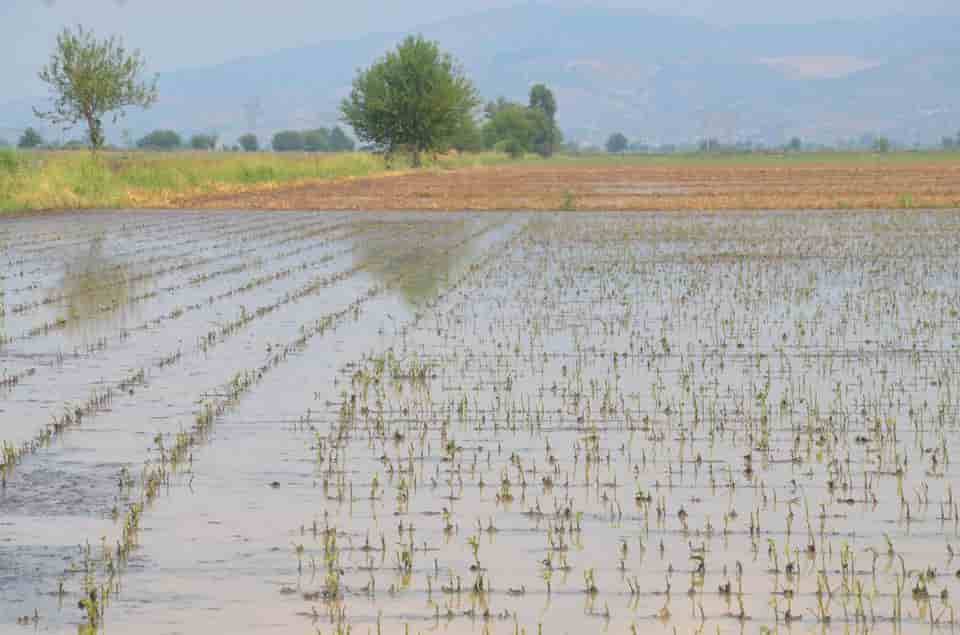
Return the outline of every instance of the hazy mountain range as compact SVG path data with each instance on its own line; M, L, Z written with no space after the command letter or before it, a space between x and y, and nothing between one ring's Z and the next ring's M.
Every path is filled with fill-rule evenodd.
M502 96L524 101L530 84L543 81L553 88L559 101L559 121L568 138L597 143L616 130L652 143L690 142L704 137L780 144L793 136L828 143L869 133L884 134L904 143L933 143L960 128L960 18L901 17L802 25L717 27L695 19L659 16L640 11L601 9L561 9L530 4L429 24L418 30L458 57L486 100ZM161 101L147 113L132 113L121 125L135 137L152 128L173 128L185 133L215 131L229 142L252 127L262 136L283 128L305 128L336 123L338 102L347 92L356 69L368 65L406 34L388 32L350 41L325 42L214 66L160 74ZM0 104L0 125L14 128L34 123L29 107L43 102L42 98ZM118 141L118 127L110 135Z

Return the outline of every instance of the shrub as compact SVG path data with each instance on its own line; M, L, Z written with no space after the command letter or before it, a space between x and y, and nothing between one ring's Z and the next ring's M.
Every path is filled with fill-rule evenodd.
M514 138L502 140L496 143L494 147L495 151L506 154L515 159L520 158L525 154L525 150L522 144Z

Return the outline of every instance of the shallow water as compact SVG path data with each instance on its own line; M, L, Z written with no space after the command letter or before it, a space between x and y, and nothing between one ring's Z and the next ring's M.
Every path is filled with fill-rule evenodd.
M350 625L354 632L516 633L649 632L887 632L950 628L960 566L952 450L958 440L960 213L530 214L382 214L119 212L0 220L3 245L0 440L9 444L0 503L0 626L66 633L93 621L102 632L332 632ZM77 604L95 588L100 604L94 620ZM144 506L135 533L123 527L139 504Z

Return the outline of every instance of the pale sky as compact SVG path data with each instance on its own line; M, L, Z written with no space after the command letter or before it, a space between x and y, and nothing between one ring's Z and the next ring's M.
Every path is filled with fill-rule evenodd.
M45 94L35 75L48 58L57 32L67 25L82 24L95 30L99 35L120 34L130 48L140 48L150 63L150 70L159 72L213 64L236 58L332 39L352 39L372 32L405 31L434 21L493 8L518 4L517 0L455 0L397 1L353 0L346 2L311 0L0 0L0 102ZM777 0L641 0L635 2L608 0L540 0L541 4L572 6L599 5L648 10L661 14L693 16L718 24L811 22L901 14L915 16L960 15L959 0L806 0L788 3Z

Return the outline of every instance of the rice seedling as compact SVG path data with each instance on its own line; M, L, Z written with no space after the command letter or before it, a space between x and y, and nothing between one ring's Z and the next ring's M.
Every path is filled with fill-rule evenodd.
M951 446L956 440L958 307L954 286L960 228L955 213L765 214L718 217L599 215L440 217L249 219L228 238L232 223L187 224L162 230L171 256L122 248L97 266L105 272L126 259L146 263L145 286L107 314L143 307L131 323L109 324L81 350L8 364L5 406L25 415L39 382L68 378L106 363L112 370L50 406L53 425L19 429L2 445L3 507L28 513L56 486L38 480L38 467L78 446L117 457L108 468L89 462L66 468L53 482L75 489L70 470L107 484L87 495L106 511L106 543L72 553L75 563L48 580L55 595L29 595L11 623L36 609L44 624L81 623L91 629L145 615L133 598L153 560L180 559L177 537L189 531L224 564L257 554L257 566L234 568L248 595L239 615L265 610L307 630L485 629L489 633L642 628L649 619L677 632L774 631L805 623L825 632L903 630L953 625L958 530ZM17 334L48 322L61 299L41 303L59 277L49 225L12 256L31 275L4 280ZM176 582L213 602L229 593L209 582L223 565L183 565ZM8 344L36 351L73 335L66 327ZM189 626L200 612L188 604L180 615ZM32 485L32 504L19 495ZM221 538L243 536L233 547Z

